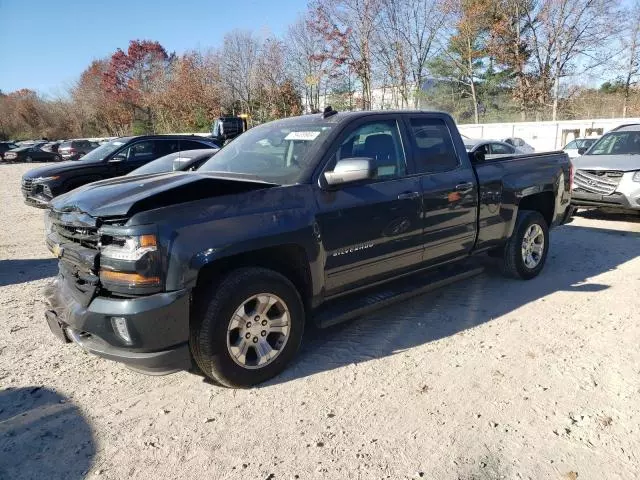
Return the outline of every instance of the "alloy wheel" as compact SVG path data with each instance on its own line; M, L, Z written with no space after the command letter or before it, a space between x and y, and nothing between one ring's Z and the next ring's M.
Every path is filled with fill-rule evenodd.
M541 261L543 256L545 244L544 232L541 226L537 224L531 224L528 228L524 235L521 247L522 260L528 269L533 269L537 267Z
M290 336L290 312L285 302L278 296L268 293L261 293L248 298L237 308L229 322L227 330L227 349L234 362L245 369L256 369L264 367L274 361L280 355Z

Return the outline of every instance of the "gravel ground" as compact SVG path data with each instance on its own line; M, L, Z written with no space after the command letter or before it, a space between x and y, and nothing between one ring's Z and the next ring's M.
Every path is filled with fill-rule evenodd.
M58 344L44 323L42 289L56 272L56 264L43 245L42 211L23 205L19 189L20 176L28 165L0 165L1 190L0 243L0 432L0 478L120 479L124 478L365 479L627 479L640 477L640 294L640 221L634 217L588 213L552 233L550 258L542 275L529 282L505 280L492 269L477 277L325 331L311 332L298 358L284 374L258 389L237 391L213 387L198 376L182 373L161 377L145 376L85 353L75 346Z

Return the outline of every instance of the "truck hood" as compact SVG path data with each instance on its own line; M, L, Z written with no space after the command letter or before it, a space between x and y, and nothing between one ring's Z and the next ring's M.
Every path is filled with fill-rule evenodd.
M576 169L591 170L604 170L629 171L640 170L640 155L584 155L571 160Z
M83 165L82 161L64 161L52 165L35 168L30 170L24 174L23 178L34 178L54 176L65 172L69 170L74 170L74 172L80 171ZM85 166L95 168L95 163L87 162Z
M163 174L134 177L121 177L90 183L53 199L50 203L52 209L59 212L82 212L94 217L108 218L113 217L128 217L138 212L175 204L219 196L235 194L272 187L277 185L256 180L218 174L187 172L175 172Z

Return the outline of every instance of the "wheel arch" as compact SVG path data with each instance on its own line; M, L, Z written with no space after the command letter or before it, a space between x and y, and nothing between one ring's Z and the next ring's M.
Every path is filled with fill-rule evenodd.
M555 214L555 196L553 191L549 190L543 191L522 196L516 206L516 210L510 223L508 237L512 236L516 223L517 217L519 212L525 210L537 211L541 214L547 223L547 227L551 228Z
M310 310L313 291L309 259L306 250L300 245L292 243L274 246L270 246L253 250L237 253L214 259L202 264L198 271L194 292L195 296L206 286L219 282L225 275L234 270L247 267L259 267L268 269L279 273L291 281L298 291L302 299L306 310Z

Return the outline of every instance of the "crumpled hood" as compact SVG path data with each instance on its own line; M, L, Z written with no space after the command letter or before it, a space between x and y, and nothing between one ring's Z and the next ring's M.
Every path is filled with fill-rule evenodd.
M140 211L217 196L235 194L253 190L273 187L275 184L252 180L241 179L211 174L201 174L194 172L175 172L163 174L135 177L119 177L88 184L53 199L50 203L52 209L59 212L67 212L76 211L86 213L94 217L128 217Z
M573 165L576 169L589 170L606 170L629 171L640 170L640 155L584 155L571 160Z

